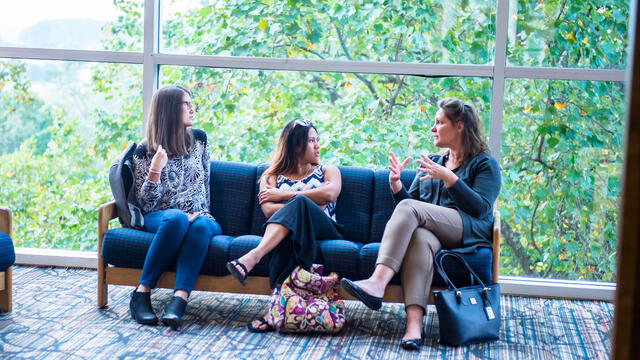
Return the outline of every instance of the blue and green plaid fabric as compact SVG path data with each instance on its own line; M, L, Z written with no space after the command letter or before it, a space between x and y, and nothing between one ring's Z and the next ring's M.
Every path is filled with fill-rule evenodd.
M374 184L373 205L371 225L370 242L380 242L386 225L395 207L395 203L389 187L389 170L377 170L374 175ZM408 190L417 172L416 170L404 170L401 175L401 180L407 190Z
M343 238L356 242L365 243L369 243L369 231L371 215L373 188L373 171L368 169L348 166L339 166L342 179L342 189L337 201L336 208L336 218L337 222L344 225Z
M127 228L115 228L107 231L104 236L102 247L102 254L103 260L109 264L119 267L142 269L146 255L155 234L143 231Z
M236 236L250 233L251 223L250 223L256 196L255 190L256 174L256 167L248 164L231 162L211 161L210 171L211 211L221 227L224 234Z
M345 240L339 240L325 240L320 243L320 252L317 261L325 266L323 271L323 275L327 275L331 272L336 272L340 277L357 278L358 274L360 251L362 247L361 243Z
M13 265L15 261L15 256L14 247L11 239L8 234L2 233L0 231L0 271L4 271Z
M256 247L262 238L261 236L253 235L243 235L245 236L240 236L233 239L230 246L229 260L237 259ZM268 266L270 258L269 256L265 256L254 268L251 272L251 275L256 276L262 276L269 277L269 268Z

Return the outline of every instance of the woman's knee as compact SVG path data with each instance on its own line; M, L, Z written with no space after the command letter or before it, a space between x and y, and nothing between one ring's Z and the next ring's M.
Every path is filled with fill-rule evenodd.
M206 237L209 239L213 236L222 234L221 228L217 222L207 217L199 217L191 223L189 227L189 232L192 232L197 235L202 237Z
M185 232L189 225L188 217L186 213L183 211L175 209L167 209L163 214L163 221L166 225L181 231Z
M404 218L410 216L417 217L416 207L416 203L422 203L416 200L410 199L406 199L401 201L400 201L393 211L392 217L394 216Z
M303 204L314 203L306 196L301 194L297 194L293 196L287 203L298 204Z
M433 232L427 229L419 227L413 232L411 240L411 245L412 249L421 254L425 254L432 257L434 256L436 252L440 250L442 246L440 242Z

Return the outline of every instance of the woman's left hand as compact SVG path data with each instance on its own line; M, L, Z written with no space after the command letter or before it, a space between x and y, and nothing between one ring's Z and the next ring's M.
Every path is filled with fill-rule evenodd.
M286 194L282 190L273 187L269 185L266 185L265 189L261 190L258 195L260 205L265 202L280 202L286 199L282 196Z
M422 166L416 169L426 175L420 178L420 180L431 179L438 179L443 181L446 187L452 186L458 179L458 178L451 170L444 166L438 164L432 161L428 156L424 154L420 154L421 159L416 160Z

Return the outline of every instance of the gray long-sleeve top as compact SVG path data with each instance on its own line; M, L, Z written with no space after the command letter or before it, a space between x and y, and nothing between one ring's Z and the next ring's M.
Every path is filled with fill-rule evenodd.
M143 214L169 209L179 209L188 214L196 212L215 220L209 211L210 207L210 184L209 180L210 174L210 166L209 149L206 138L206 134L201 130L192 129L195 140L194 144L187 155L181 156L170 156L166 165L161 172L160 182L148 181L148 174L152 157L146 154L146 147L139 146L133 156L133 161L135 166L136 198Z
M473 158L466 164L452 171L460 178L450 188L446 188L443 181L438 179L419 180L424 174L419 171L414 179L408 192L404 187L393 196L396 204L405 199L410 198L457 210L463 220L463 235L462 246L472 251L479 247L492 247L493 205L499 193L501 186L501 177L498 162L490 154L482 153ZM444 166L446 156L432 154L428 157L436 163Z

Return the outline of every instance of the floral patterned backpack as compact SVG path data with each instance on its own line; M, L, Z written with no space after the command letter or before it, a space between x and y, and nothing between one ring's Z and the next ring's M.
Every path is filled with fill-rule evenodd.
M281 288L275 290L270 301L269 311L266 317L267 323L280 332L293 332L338 333L343 327L345 322L344 303L337 299L338 295L334 288L338 280L337 274L332 273L328 276L322 276L323 265L313 264L310 271L305 270L299 266L295 268L291 274L284 281Z

